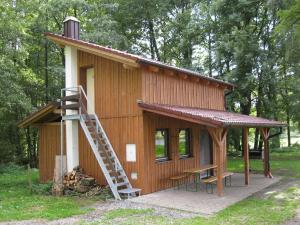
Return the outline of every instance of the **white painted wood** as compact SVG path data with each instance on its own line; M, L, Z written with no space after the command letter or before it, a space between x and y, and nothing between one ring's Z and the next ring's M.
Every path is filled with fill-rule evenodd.
M129 162L136 162L136 145L134 144L126 144L126 161Z
M76 120L67 120L66 123L66 144L67 166L67 171L69 172L73 170L73 168L79 165L79 161L78 140L78 121ZM78 85L78 81L77 60L77 49L73 47L69 46L65 46L65 86L66 88L77 87ZM66 110L66 115L72 115L77 114L79 113L75 110ZM66 95L71 95L72 93L67 91Z
M87 95L88 101L87 110L88 114L94 114L95 112L95 95L94 78L94 68L90 68L88 69L87 70L86 76L87 88Z

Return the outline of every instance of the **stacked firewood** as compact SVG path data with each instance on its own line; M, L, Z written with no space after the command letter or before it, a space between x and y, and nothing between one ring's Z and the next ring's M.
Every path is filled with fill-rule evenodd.
M83 173L82 169L78 168L75 168L74 170L70 172L65 174L63 182L65 191L66 190L73 190L80 193L85 193L89 191L96 186L97 186L94 178L87 175Z

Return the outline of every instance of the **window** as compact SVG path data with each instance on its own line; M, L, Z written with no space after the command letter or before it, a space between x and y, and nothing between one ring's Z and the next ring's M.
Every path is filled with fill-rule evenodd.
M178 136L179 144L179 154L181 158L188 157L192 156L191 155L191 134L190 129L180 129L179 132Z
M168 129L157 129L155 135L155 152L156 160L159 161L164 161L169 159L168 148L168 144L169 138Z

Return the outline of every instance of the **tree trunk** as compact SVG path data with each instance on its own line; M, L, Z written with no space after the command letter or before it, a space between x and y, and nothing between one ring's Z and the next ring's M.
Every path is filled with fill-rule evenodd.
M155 36L154 27L153 21L150 18L148 21L148 25L150 41L150 45L151 55L152 59L155 59L154 52L156 56L156 58L159 62L160 60L160 56Z
M209 54L208 59L209 63L208 61L209 65L209 77L212 77L212 48L211 37L211 33L209 30L208 37L208 54Z
M45 59L44 63L45 75L45 102L48 103L49 101L49 84L48 69L48 42L49 41L45 40L45 47L44 45L45 51Z

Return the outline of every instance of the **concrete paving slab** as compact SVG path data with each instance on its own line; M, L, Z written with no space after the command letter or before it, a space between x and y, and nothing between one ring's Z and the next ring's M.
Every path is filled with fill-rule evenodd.
M216 192L216 187L214 187L214 194L209 194L205 191L205 187L202 183L200 187L201 190L197 192L195 192L195 184L190 184L187 192L183 186L179 190L174 188L168 189L161 191L145 195L135 198L129 199L129 201L163 207L170 208L187 211L204 215L211 215L235 203L240 201L265 188L279 181L279 178L266 178L262 175L258 174L250 174L250 183L247 187L244 183L244 174L234 174L232 177L232 186L224 187L224 196L219 197Z

